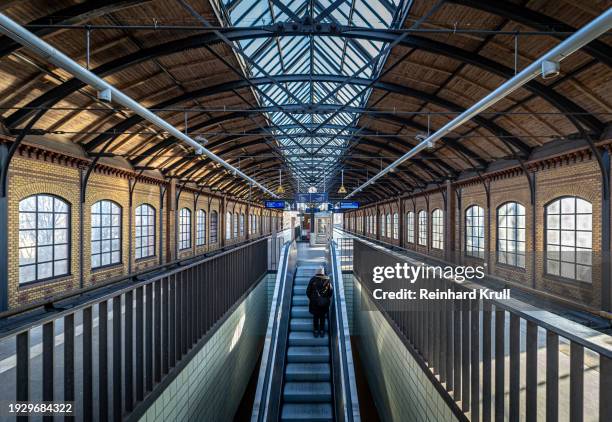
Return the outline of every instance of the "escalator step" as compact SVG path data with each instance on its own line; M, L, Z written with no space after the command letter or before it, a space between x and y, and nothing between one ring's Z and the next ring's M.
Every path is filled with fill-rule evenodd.
M296 306L294 305L291 309L291 316L294 318L308 318L312 316L309 312L308 307L309 306Z
M312 318L292 318L290 322L290 331L307 331L312 332L313 328L313 322ZM327 319L325 323L325 329L329 328L328 327Z
M323 337L315 337L311 331L291 331L289 335L289 346L328 346L328 337L326 333Z
M332 421L333 416L332 405L328 403L307 404L287 403L282 408L281 420L286 421Z
M324 363L329 362L329 351L328 347L312 346L289 346L287 353L287 361L291 363L297 362L304 363Z
M322 403L331 402L331 384L328 382L287 382L285 385L283 395L284 401L288 403Z
M331 368L329 363L288 363L285 369L285 377L286 381L329 381L331 378Z

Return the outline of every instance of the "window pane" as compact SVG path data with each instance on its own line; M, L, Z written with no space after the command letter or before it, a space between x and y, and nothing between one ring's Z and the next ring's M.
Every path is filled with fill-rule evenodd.
M36 269L34 265L30 265L32 266L20 267L19 271L20 271L19 279L20 283L22 283L29 282L35 280L36 276Z
M19 265L25 265L32 264L36 262L35 258L36 260L35 254L36 248L32 247L28 247L30 248L20 248L19 251Z
M35 229L36 227L36 213L22 212L19 216L19 228L22 229Z
M19 211L28 211L35 212L36 210L36 198L35 196L31 196L19 202Z
M53 266L51 262L47 263L37 264L38 279L42 279L49 278L53 276Z
M44 195L38 195L37 200L38 212L52 212L53 210L53 197Z

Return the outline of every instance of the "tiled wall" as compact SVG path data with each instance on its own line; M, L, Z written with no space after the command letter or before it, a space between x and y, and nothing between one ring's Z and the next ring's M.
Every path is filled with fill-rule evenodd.
M395 421L424 421L437 422L458 420L435 389L432 383L426 375L380 312L376 310L369 296L362 292L359 282L355 280L344 285L352 285L353 297L352 311L354 322L353 336L356 336L363 368L381 420L386 422Z
M274 283L274 275L270 275L262 281L238 307L194 358L160 396L140 420L141 422L186 421L228 421L232 420L257 362L266 328L269 306L268 295L269 285Z

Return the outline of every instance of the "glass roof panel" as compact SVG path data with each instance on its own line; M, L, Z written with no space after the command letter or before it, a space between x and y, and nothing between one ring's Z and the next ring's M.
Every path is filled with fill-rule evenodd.
M273 111L266 113L268 123L294 177L309 186L321 186L337 170L340 159L351 142L360 116L355 110L366 106L371 90L360 84L352 83L354 78L375 79L379 74L386 58L380 54L386 47L386 43L309 33L298 35L237 41L237 45L257 66L242 60L245 74L251 78L270 78L293 75L298 81L278 82L274 81L258 86L254 92L261 107L270 107ZM218 4L225 26L254 27L276 24L311 21L346 26L370 28L394 28L400 25L412 0L346 0L336 4L336 0L221 0Z

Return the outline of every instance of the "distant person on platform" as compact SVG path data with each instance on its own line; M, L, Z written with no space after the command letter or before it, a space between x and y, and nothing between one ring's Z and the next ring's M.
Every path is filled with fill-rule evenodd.
M325 322L331 302L332 290L332 286L329 277L325 275L324 267L319 267L315 276L313 276L309 282L306 292L309 299L309 311L313 316L313 333L314 337L324 337L325 329Z

